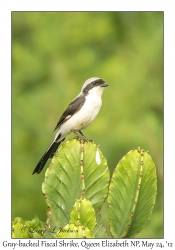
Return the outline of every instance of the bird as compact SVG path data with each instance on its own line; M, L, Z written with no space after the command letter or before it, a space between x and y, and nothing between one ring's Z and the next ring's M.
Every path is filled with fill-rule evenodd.
M48 159L53 157L57 149L61 143L65 140L66 136L73 132L77 137L86 140L88 139L85 136L82 131L91 124L98 114L101 108L102 104L102 95L105 87L109 86L103 79L96 77L91 77L85 81L80 92L76 98L69 104L67 108L63 113L58 122L54 130L55 131L57 130L56 134L52 142L47 149L37 164L32 174L39 174L44 167Z

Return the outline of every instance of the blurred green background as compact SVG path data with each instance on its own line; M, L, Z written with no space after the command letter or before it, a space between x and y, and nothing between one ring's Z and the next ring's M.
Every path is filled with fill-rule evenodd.
M19 216L30 221L36 214L41 221L46 221L47 207L41 191L41 187L46 167L41 174L32 176L33 171L38 161L54 137L53 130L60 116L70 102L80 91L85 80L93 76L102 77L110 86L105 89L103 96L103 106L97 118L85 131L85 135L99 145L108 162L111 173L120 159L130 150L139 146L149 151L156 165L158 181L158 190L156 204L151 219L139 235L140 238L163 238L163 232L163 12L12 12L12 218ZM68 137L73 138L73 133Z

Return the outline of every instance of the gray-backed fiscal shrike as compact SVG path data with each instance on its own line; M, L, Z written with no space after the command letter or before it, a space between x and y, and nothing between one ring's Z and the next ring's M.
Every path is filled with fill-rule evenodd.
M104 88L108 86L106 82L100 78L93 77L87 80L86 80L82 87L80 94L71 102L60 118L54 130L54 131L58 129L53 141L43 155L36 166L32 174L39 174L42 170L48 159L53 157L53 156L61 142L65 140L66 136L70 133L73 132L79 137L85 138L82 132L96 117L100 110L102 104L102 100L101 98Z

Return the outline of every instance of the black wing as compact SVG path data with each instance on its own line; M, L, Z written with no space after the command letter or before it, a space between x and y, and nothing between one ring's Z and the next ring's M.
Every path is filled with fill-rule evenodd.
M54 130L54 131L59 127L67 120L71 118L74 114L80 110L83 105L85 101L85 96L83 95L78 95L80 96L76 96L78 97L76 98L70 103L68 107L64 112L60 118Z

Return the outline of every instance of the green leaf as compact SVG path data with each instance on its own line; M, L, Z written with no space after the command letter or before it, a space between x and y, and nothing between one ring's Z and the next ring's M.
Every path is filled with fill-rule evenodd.
M77 199L73 207L73 209L70 216L70 222L71 224L75 223L74 224L78 222L79 223L82 225L86 225L89 230L93 231L96 224L96 218L94 209L91 203L88 199L84 198L79 198L81 199Z
M70 140L61 146L53 158L52 161L45 174L45 179L42 186L42 190L48 206L49 207L47 225L50 227L59 229L61 227L68 224L70 216L71 211L76 199L81 196L81 190L80 167L80 145L79 141L75 140Z
M76 200L82 196L88 198L95 210L96 213L101 208L105 199L107 195L109 182L109 171L107 165L106 159L105 159L97 146L91 142L85 142L83 143L79 141L74 139L75 140L69 140L59 148L56 154L53 158L51 163L45 174L45 179L42 186L42 190L48 206L49 207L47 224L48 228L56 228L56 230L68 224L73 206Z
M12 224L12 238L30 238L28 233L28 229L27 229L26 225L23 224L18 221L14 222Z
M99 149L99 147L94 144L90 142L84 144L84 168L83 166L84 173L84 177L86 196L91 202L95 210L96 214L97 223L94 230L94 234L96 238L107 238L108 236L105 228L102 222L101 217L101 209L107 196L110 176L110 174L105 157L104 157Z
M113 237L118 238L125 237L129 238L133 237L141 231L145 224L150 218L155 203L157 188L157 181L155 165L152 159L148 153L143 150L137 149L139 150L132 150L122 158L122 159L118 164L113 174L109 188L108 202L109 208L110 230Z
M96 212L100 209L101 209L105 199L106 199L108 191L109 182L110 176L110 174L105 157L104 157L99 149L99 147L94 144L90 143L92 142L88 142L84 144L84 172L85 180L86 196L91 202Z
M55 238L94 238L94 236L92 232L85 226L72 224L69 224L65 226L66 227L60 228L60 229L55 236Z
M27 221L23 219L20 217L15 217L15 218L12 222L12 238L41 238L45 232L45 231L44 227L45 223L39 220L37 216L35 216L35 218L30 221Z
M106 229L103 224L101 213L101 210L99 210L96 214L96 219L97 223L96 225L93 233L94 233L95 238L110 238L110 237L107 233Z

